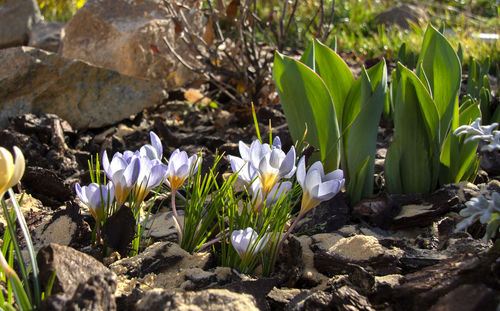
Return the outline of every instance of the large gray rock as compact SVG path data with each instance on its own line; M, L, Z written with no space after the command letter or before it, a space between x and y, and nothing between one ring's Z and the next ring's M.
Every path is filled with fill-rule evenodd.
M28 43L30 33L32 26L42 20L38 5L36 0L4 0L0 2L0 48L24 45Z
M76 129L95 128L113 124L141 111L146 108L159 104L166 96L160 83L122 75L115 71L94 67L83 62L65 58L53 53L29 47L17 47L0 50L0 128L7 126L8 117L30 113L53 113L66 120Z
M100 262L88 255L69 247L56 244L50 244L38 250L37 261L40 272L39 274L42 284L47 284L55 269L56 273L52 290L52 294L62 294L70 297L74 295L80 283L85 283L94 276L103 276L108 275L110 280L114 280L114 286L116 286L116 275L107 268Z
M67 24L64 30L62 52L62 56L83 60L101 67L113 69L123 74L139 77L162 80L167 82L169 86L180 86L195 78L195 75L182 65L177 60L169 51L163 37L175 48L177 53L189 59L187 47L176 33L175 24L164 5L162 0L88 0ZM200 11L195 9L191 10L183 9L185 15L193 29L203 32L203 17Z

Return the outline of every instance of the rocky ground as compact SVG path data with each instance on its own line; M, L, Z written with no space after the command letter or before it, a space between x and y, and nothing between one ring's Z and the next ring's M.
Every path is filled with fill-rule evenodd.
M89 184L88 160L94 155L136 149L149 142L149 132L154 131L161 138L165 157L179 147L189 153L203 152L203 172L212 164L216 153L238 154L238 141L249 143L256 137L250 107L236 104L224 96L217 97L218 108L211 108L202 97L213 92L215 88L164 53L163 34L185 54L171 19L164 16L156 0L136 1L132 11L130 2L89 0L67 25L44 23L32 0L17 8L23 15L26 11L34 27L15 35L0 26L0 48L0 67L0 146L8 148L19 145L26 158L26 169L20 190L25 191L22 207L34 240L43 285L56 269L53 295L44 300L41 310L428 310L496 310L500 302L500 269L499 254L491 251L492 242L482 242L485 227L476 222L465 232L455 232L455 226L462 218L457 214L471 198L500 191L500 153L482 153L482 167L474 183L463 182L446 186L429 195L389 195L384 192L383 164L392 133L391 123L383 120L379 126L375 172L375 196L351 207L345 194L341 193L307 213L283 247L273 274L264 279L257 268L254 275L245 275L221 265L217 254L206 252L190 254L179 248L168 197L159 197L155 204L153 221L148 226L152 244L136 257L125 257L132 232L125 216L118 212L103 230L103 239L118 252L103 252L102 247L90 245L94 220L86 208L81 206L74 190L74 183ZM265 103L256 103L260 131L266 133L271 119L274 136L279 135L286 151L292 144L285 118L277 101L266 99ZM342 55L357 76L363 61ZM204 21L192 9L186 16L197 26ZM219 164L220 175L231 170L225 157ZM5 231L5 223L1 217L0 236ZM18 6L16 1L7 0L6 5ZM363 63L369 67L375 60L367 60ZM32 47L16 46L30 43Z
M215 310L494 310L500 300L500 263L497 255L488 251L491 246L480 241L485 229L477 223L466 232L454 232L455 225L461 218L457 213L471 197L500 191L500 181L488 177L488 172L482 170L475 184L464 182L447 186L429 195L384 195L380 164L375 180L381 193L350 208L345 195L341 194L311 211L294 231L306 234L291 237L282 249L274 274L267 278L259 277L258 269L255 275L243 275L232 269L218 266L218 257L210 252L190 254L180 249L169 210L169 200L159 199L151 230L153 244L136 257L122 259L117 252L103 258L101 249L89 244L93 219L86 209L80 207L73 189L75 182L89 183L87 162L91 155L107 150L111 152L136 149L149 141L148 132L153 130L161 137L166 156L178 147L191 153L203 151L205 165L210 165L216 151L237 154L237 141L249 142L255 137L253 123L249 111L229 112L223 105L216 110L189 105L179 100L168 100L154 109L146 110L123 122L99 129L76 131L65 121L52 114L28 114L10 119L8 127L0 132L2 146L22 146L28 164L21 186L29 194L25 199L25 213L36 245L43 283L56 268L57 274L53 295L44 302L44 310L64 310L79 307L88 310L130 310L199 308ZM275 135L281 136L286 150L291 143L283 115L277 107L264 106L258 109L261 131L265 130L268 118L273 120ZM391 130L380 127L377 157L382 161L387 143L391 137ZM127 235L123 223L118 222L106 230L116 239ZM229 171L228 161L223 160L220 166L221 173ZM175 92L170 98L180 97L181 93Z

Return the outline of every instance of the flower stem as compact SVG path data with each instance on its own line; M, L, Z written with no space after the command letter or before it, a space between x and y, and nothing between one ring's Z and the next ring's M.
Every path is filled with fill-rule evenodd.
M298 222L303 216L304 214L306 214L301 212L294 221L283 237L280 241L277 251L279 252L281 245L287 238L290 233L291 233Z
M176 226L178 231L179 237L182 237L181 227L175 204L175 195L177 191L177 189L172 189L171 194L171 207L174 214L174 217L177 224L177 226ZM180 238L179 240L181 240Z

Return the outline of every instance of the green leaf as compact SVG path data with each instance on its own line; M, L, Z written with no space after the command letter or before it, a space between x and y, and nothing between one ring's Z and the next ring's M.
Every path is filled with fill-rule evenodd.
M348 193L351 199L353 205L363 198L370 197L373 193L374 162L376 150L376 143L379 123L387 93L387 83L380 82L373 93L372 88L367 72L363 69L361 78L362 82L362 86L361 110L352 124L349 130L349 135L350 139L347 145L346 159L347 165L347 177L351 178L351 176L357 179L354 183L356 188L348 187ZM362 166L365 171L361 174L359 170ZM349 179L349 186L353 182ZM365 176L360 181L361 176Z
M433 99L439 112L440 124L440 134L439 141L443 142L451 123L454 112L453 111L458 104L458 97L461 81L461 66L459 58L449 42L442 34L433 27L429 25L426 31L418 64L421 64L429 83Z
M307 125L308 135L305 140L320 150L322 161L327 171L331 171L338 168L340 157L340 135L335 108L329 91L326 85L318 74L305 65L289 57L276 53L274 60L273 76L274 80L293 140L298 142L302 137Z
M315 70L323 80L328 88L335 106L335 110L337 114L337 120L338 124L341 124L343 107L349 91L354 81L354 76L347 65L338 54L328 47L315 39L313 48L315 57Z
M401 77L398 83L398 89L396 93L394 117L394 133L395 139L389 148L386 163L386 180L389 192L394 193L428 193L436 187L439 169L439 146L436 142L438 123L437 110L430 96L425 87L415 74L401 64L397 64Z

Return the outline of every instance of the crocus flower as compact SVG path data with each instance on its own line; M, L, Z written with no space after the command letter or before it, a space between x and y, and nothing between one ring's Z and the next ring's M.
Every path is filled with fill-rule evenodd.
M90 212L94 218L99 221L103 218L104 208L108 207L113 199L114 195L114 189L113 185L110 181L107 185L99 185L96 183L92 183L87 186L81 187L77 182L75 185L75 189L78 196L81 201L89 208Z
M231 237L231 243L241 258L243 258L249 255L253 257L253 256L259 252L265 247L269 240L269 235L265 234L259 241L258 239L258 234L251 228L249 227L243 230L236 230L232 232Z
M147 144L141 147L139 151L140 155L146 156L150 159L153 160L157 160L161 162L163 155L163 151L162 144L160 139L155 133L151 131L150 134L151 144Z
M103 168L108 178L113 182L114 186L115 195L118 205L121 206L127 199L130 192L135 185L140 171L140 162L138 157L131 156L119 153L115 153L111 162L109 160L105 150L102 159Z
M239 172L238 177L247 183L251 183L258 175L261 184L263 193L267 195L280 180L282 178L288 178L292 177L296 170L295 161L295 150L293 145L286 155L281 149L281 142L279 137L275 137L272 147L268 144L261 144L259 140L255 140L249 147L240 141L239 148L241 158L233 156L229 156L233 172Z
M465 139L464 143L471 141L480 140L491 141L493 138L493 131L498 125L498 123L494 123L490 125L484 126L480 126L481 118L477 118L471 125L464 125L459 127L454 131L454 135L459 136L468 134L473 135Z
M188 158L187 153L178 149L176 149L171 155L168 162L168 166L165 178L165 182L174 192L180 188L188 177L193 174L198 170L200 162L197 155L194 155Z
M269 206L275 204L282 196L286 196L290 191L292 186L292 183L288 181L281 182L276 184L267 195L265 200L263 198L263 192L262 187L258 179L253 182L251 186L254 205L254 210L259 213L265 201L268 207Z
M139 172L137 180L134 189L134 194L136 203L142 202L150 190L160 185L164 179L167 169L167 165L160 163L158 160L154 159L153 160L146 156L139 156L137 158L139 162Z
M14 161L11 153L6 149L0 146L0 198L2 198L5 192L10 188L17 184L23 175L25 168L25 160L22 152L18 147L14 147L15 161Z
M338 169L330 173L325 175L322 163L318 161L313 164L306 174L305 159L303 156L299 162L297 169L297 180L303 190L303 194L300 214L304 214L316 206L322 201L328 200L334 197L342 188L345 182L342 170Z

